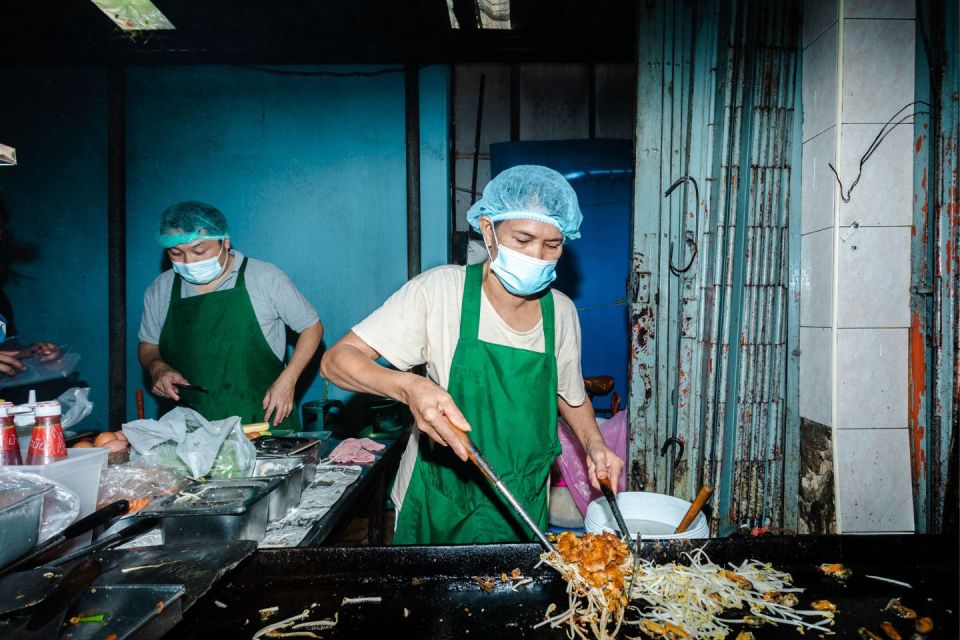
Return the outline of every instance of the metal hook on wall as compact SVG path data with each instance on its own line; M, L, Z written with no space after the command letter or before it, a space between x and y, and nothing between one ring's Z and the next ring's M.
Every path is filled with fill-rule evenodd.
M670 244L670 251L668 265L670 270L674 275L679 276L689 271L692 267L696 259L698 251L698 247L692 231L684 230L684 236L685 242L690 249L691 253L691 257L686 265L682 267L676 266L673 261L673 256L674 246L672 240ZM698 184L695 178L689 175L685 175L675 180L664 193L664 197L668 197L682 184L687 181L692 182L695 194L695 221L697 225L699 224L700 212L699 210L700 206L699 189Z
M674 461L674 467L679 465L683 456L685 446L683 440L677 437L673 436L665 441L661 449L660 454L661 456L665 456L668 450L671 446L675 446L679 448Z

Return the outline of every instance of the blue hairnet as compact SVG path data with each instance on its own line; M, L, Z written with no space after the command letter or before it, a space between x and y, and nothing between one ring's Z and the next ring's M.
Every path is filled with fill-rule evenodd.
M474 229L479 232L479 219L483 216L488 216L492 222L514 219L529 219L550 224L556 227L563 233L565 242L580 237L579 229L582 217L575 191L566 179L555 170L540 165L519 165L503 171L487 184L480 199L467 211L467 220Z
M165 248L171 248L180 244L189 243L199 240L222 240L230 237L228 225L225 216L216 208L208 204L197 201L187 201L170 206L162 214L156 235L157 242Z

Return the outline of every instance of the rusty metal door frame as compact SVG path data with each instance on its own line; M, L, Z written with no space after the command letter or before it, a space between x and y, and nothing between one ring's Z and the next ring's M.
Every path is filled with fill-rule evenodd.
M630 305L631 347L631 476L633 487L691 498L704 481L718 485L713 524L715 529L744 522L795 528L798 479L799 421L797 394L798 305L795 299L799 261L799 233L789 211L799 211L799 176L790 171L799 158L797 101L799 46L782 33L796 33L797 2L773 7L758 0L742 3L725 0L646 3L639 12L636 146L637 156ZM685 460L667 448L671 442L686 451Z
M918 533L931 533L957 527L956 498L956 466L957 406L960 401L960 381L957 377L960 340L960 294L958 290L960 234L960 134L960 104L957 99L960 81L960 10L955 2L919 1L916 98L930 113L915 118L915 167L914 232L912 240L911 307L908 419L910 435L915 522Z

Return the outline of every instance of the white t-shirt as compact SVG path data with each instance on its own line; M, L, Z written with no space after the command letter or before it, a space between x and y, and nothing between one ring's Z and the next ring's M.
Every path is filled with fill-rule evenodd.
M407 370L419 364L426 364L427 376L446 390L448 386L451 364L459 337L462 300L466 277L466 266L441 266L428 271L409 281L368 317L353 327L353 332L398 369ZM580 329L578 316L573 303L566 295L554 290L555 351L558 375L558 393L570 406L581 406L587 399L580 364ZM545 347L542 319L530 330L521 332L513 329L499 316L481 290L480 315L478 337L481 341L543 353ZM419 431L415 428L402 458L391 496L399 511L417 458Z

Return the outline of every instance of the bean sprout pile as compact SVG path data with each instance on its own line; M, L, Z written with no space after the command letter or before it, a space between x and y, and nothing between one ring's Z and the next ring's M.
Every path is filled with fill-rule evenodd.
M793 626L802 633L808 630L830 635L835 613L828 609L799 609L801 588L793 587L791 575L752 559L723 567L713 564L702 548L684 554L684 563L659 564L632 556L623 541L608 533L600 535L587 534L578 539L572 533L562 533L557 542L557 553L545 553L541 557L542 562L556 569L567 582L568 609L557 614L555 605L550 606L543 621L536 626L566 627L568 638L608 640L616 637L622 626L637 630L644 636L669 640L723 640L732 630L731 625L755 628L767 625ZM624 614L629 609L629 619L624 621Z

